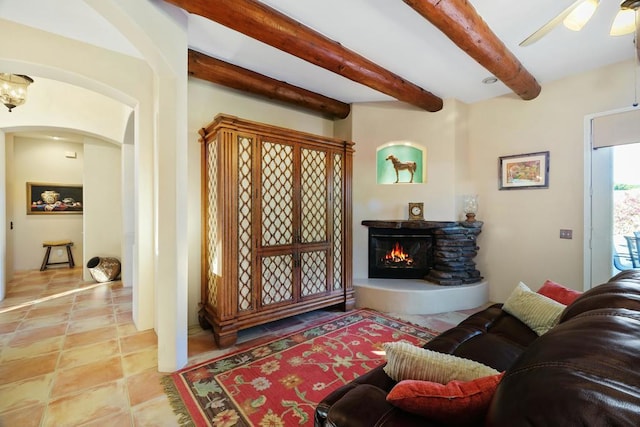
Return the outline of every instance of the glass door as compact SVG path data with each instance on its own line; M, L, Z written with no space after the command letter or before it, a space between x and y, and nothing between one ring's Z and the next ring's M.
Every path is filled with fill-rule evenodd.
M613 235L614 255L613 259L615 272L632 268L640 268L640 260L638 256L638 247L637 242L640 237L640 144L630 144L612 147L613 151Z
M640 233L640 168L637 163L640 158L640 143L598 148L592 151L591 166L592 170L591 185L592 190L591 207L591 285L593 286L604 282L619 271L634 268L627 240L627 236L635 244L635 233Z

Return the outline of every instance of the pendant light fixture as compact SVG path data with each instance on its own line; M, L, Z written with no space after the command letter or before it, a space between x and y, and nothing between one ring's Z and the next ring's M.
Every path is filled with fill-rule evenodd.
M14 108L23 104L26 100L27 92L27 88L34 80L25 75L4 73L0 73L0 98L3 104L8 108L9 112Z

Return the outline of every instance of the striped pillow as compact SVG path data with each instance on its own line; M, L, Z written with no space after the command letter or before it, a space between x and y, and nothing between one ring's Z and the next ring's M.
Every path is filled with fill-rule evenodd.
M478 362L448 354L441 353L415 346L409 343L400 341L385 343L383 346L386 352L387 364L383 369L394 381L411 380L418 380L436 382L442 384L446 384L453 380L468 381L487 376L499 374L498 371Z
M566 306L543 295L534 292L528 287L524 283L520 282L503 305L502 309L515 317L527 325L540 336L548 331L556 325L563 311Z

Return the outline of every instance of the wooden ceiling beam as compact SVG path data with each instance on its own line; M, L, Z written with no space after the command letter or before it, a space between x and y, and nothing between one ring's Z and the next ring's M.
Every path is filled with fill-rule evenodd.
M439 29L458 46L523 99L528 100L535 99L542 89L536 80L496 35L492 31L467 0L402 0Z
M316 111L334 118L344 119L350 114L350 105L342 102L298 87L214 58L190 49L188 57L188 71L191 76L214 83L292 104L308 109Z
M255 0L166 0L192 14L199 15L314 64L402 101L432 112L441 110L443 106L442 99L380 66L319 33L272 8Z

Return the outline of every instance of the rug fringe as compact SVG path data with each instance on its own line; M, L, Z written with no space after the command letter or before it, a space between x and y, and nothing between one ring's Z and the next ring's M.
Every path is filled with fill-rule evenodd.
M164 391L167 396L171 406L178 419L179 425L181 427L196 427L190 415L186 406L181 398L178 390L171 375L162 377L161 381Z

